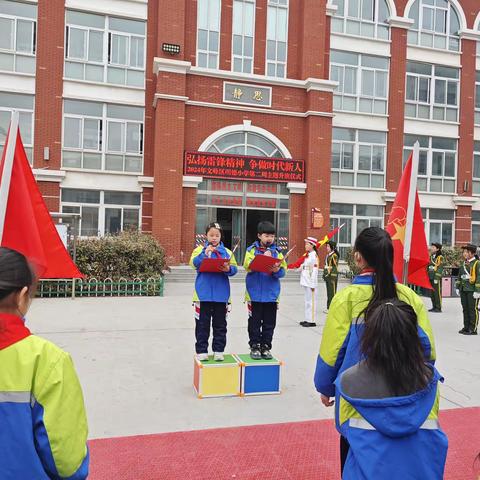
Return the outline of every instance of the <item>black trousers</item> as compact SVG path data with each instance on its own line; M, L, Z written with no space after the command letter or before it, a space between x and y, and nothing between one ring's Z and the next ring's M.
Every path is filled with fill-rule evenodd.
M343 478L343 472L350 446L346 438L342 436L340 436L340 450L341 470L341 475Z
M464 326L464 330L473 332L477 332L478 320L479 316L478 307L479 301L473 297L473 291L465 291L461 290L460 293L461 301L463 312Z
M277 307L278 309L277 302L251 302L251 315L248 320L249 345L252 346L259 344L271 350L274 330L276 325Z
M226 320L227 304L219 302L200 302L200 309L199 318L196 319L196 325L195 330L196 342L195 346L197 354L208 352L208 342L210 334L210 324L212 324L213 334L213 342L212 346L214 352L224 352L226 344L227 324Z

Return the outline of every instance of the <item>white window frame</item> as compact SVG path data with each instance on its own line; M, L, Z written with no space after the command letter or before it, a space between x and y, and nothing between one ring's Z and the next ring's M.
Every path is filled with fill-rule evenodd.
M451 246L455 245L455 211L451 210L453 212L453 220L439 219L430 219L430 210L450 210L446 209L440 209L422 208L422 215L424 223L426 239L428 244L439 241L442 245L447 246ZM443 227L445 225L450 225L452 233L452 240L451 244L445 243L444 238L444 234ZM431 225L440 225L441 231L441 236L440 240L431 238Z
M478 210L472 210L471 235L472 236L471 240L474 245L480 245L480 211ZM475 226L477 231L478 229L478 241L477 239L474 235L474 228ZM478 219L474 219L474 214L478 214Z
M426 153L426 174L420 173L418 175L418 183L417 185L418 191L427 192L438 194L456 195L458 162L458 139L449 139L457 141L455 150L449 150L438 148L433 148L433 139L439 137L428 137L428 147L424 147L420 146L420 152ZM445 153L454 153L455 157L455 171L453 176L440 176L432 174L433 164L433 153L438 153L443 155L443 172L445 172ZM406 146L404 141L403 167L404 166L408 157L413 150L413 146ZM441 181L442 187L440 191L431 189L432 181ZM449 185L453 185L453 189L445 192L445 185L447 181Z
M475 95L475 107L474 120L474 124L480 126L480 71L476 71Z
M347 223L350 222L350 243L341 242L340 244L339 239L342 235L341 231L334 236L333 240L337 241L337 245L340 252L340 261L345 260L345 251L353 246L356 238L360 232L358 228L358 221L363 221L368 222L368 226L380 226L382 229L384 225L384 215L385 209L384 205L375 205L351 204L335 202L331 202L334 204L337 203L341 205L347 205L352 207L352 214L340 214L330 213L330 225L332 229L337 227L345 223L347 224L344 228L349 228ZM357 215L357 206L365 206L367 207L372 206L382 208L382 216L373 216Z
M255 33L256 11L256 0L234 0L234 7L236 2L242 5L242 18L240 23L242 28L242 34L240 35L234 33L234 29L232 24L232 50L231 54L232 62L232 71L243 73L253 73L254 69L255 43ZM253 10L252 29L253 33L251 37L245 34L246 24L245 5L248 4L253 5ZM234 54L234 48L235 36L241 36L242 42L242 55ZM252 55L250 56L245 55L245 38L248 37L252 39ZM240 60L241 64L241 70L235 70L235 60ZM245 69L245 61L251 61L251 69ZM238 19L236 20L233 14L232 21L234 25ZM235 13L235 6L234 11Z
M431 67L431 75L407 72L406 74L405 99L406 106L405 115L408 118L417 118L421 119L452 123L457 123L459 114L460 90L460 77L461 73L459 69L454 69L458 71L458 78L454 78L436 75L435 70L435 65L431 64L422 64ZM445 82L445 103L435 103L435 90L439 81ZM428 101L426 102L419 100L420 83L421 79L428 81ZM448 86L450 82L456 84L456 105L452 105L448 104ZM409 79L413 78L415 82L415 99L408 99L408 87ZM418 115L421 107L428 108L428 117ZM455 111L456 115L454 119L446 119L448 111ZM415 116L410 116L407 110L409 105L415 108ZM435 112L443 109L443 118L434 118Z
M265 60L266 58L265 67L265 75L275 78L287 78L288 53L289 29L289 0L286 0L284 4L278 0L268 0L267 5L267 30L266 37ZM278 31L279 27L278 23L278 15L276 15L276 21L274 39L269 39L268 26L268 16L272 9L282 9L286 10L285 55L285 61L278 61L278 45L280 42L278 39ZM268 41L275 41L275 59L268 59ZM270 65L274 66L275 72L273 76L268 74L268 66ZM283 66L284 75L278 75L278 66Z
M372 55L360 54L352 52L343 52L357 57L357 64L353 65L344 63L339 63L332 60L330 64L330 78L333 79L337 77L333 75L334 68L342 73L342 80L334 94L334 102L333 111L350 111L386 116L388 112L389 80L389 65L386 69L362 66L362 57L376 57ZM374 96L362 94L362 82L364 78L363 72L372 72L374 76ZM355 71L354 77L355 81L355 93L344 93L345 87L345 73L347 69ZM377 82L379 73L386 75L385 96L376 96ZM345 109L345 98L355 99L355 109ZM371 102L371 107L370 111L361 109L362 100ZM375 112L377 103L385 108L379 109L385 113ZM380 58L389 61L386 57L378 57Z
M205 68L214 69L218 70L219 68L220 57L221 35L222 4L221 0L208 0L207 7L207 19L210 19L211 2L216 1L218 6L218 31L211 29L209 24L206 29L207 35L207 49L199 49L199 38L200 30L205 30L204 28L200 29L200 16L197 10L197 21L196 44L196 65ZM210 33L215 31L218 35L218 50L212 50L210 47ZM207 55L207 66L200 65L200 61L199 59L200 55ZM216 63L214 67L209 66L211 55L216 55ZM200 2L202 0L197 0L197 9L199 8Z
M146 35L135 34L117 30L109 27L109 20L113 16L103 15L98 15L103 17L104 21L104 29L100 28L75 24L66 22L65 29L65 51L64 66L65 70L64 77L70 80L116 85L126 86L129 88L134 88L145 89L145 79L142 85L134 85L128 82L128 72L141 72L145 77L146 53L147 48L146 39ZM86 34L84 57L83 59L70 57L71 33L72 29L83 30ZM113 35L121 36L126 38L126 62L125 64L111 62L111 39ZM88 59L90 36L91 32L103 33L102 61ZM130 58L132 38L137 38L143 40L143 52L142 67L134 66L130 66ZM101 67L103 68L102 80L91 80L87 79L87 70L88 66ZM82 78L67 76L67 63L73 64L82 65L83 69L83 73ZM115 83L108 80L109 69L124 70L124 82ZM145 32L147 27L145 23Z
M37 19L32 19L31 17L27 17L15 15L9 15L1 12L0 17L13 21L13 28L11 40L11 48L6 49L0 48L0 54L9 54L14 57L13 70L1 70L4 71L11 71L28 75L35 75L35 67L33 72L26 72L18 69L17 67L18 59L24 57L32 58L35 62L36 56L37 30ZM29 22L33 24L32 41L32 47L31 52L19 51L17 48L17 36L18 22L20 21Z
M69 170L76 170L97 172L101 171L134 175L142 175L144 167L144 142L145 130L144 132L145 111L143 121L127 119L120 119L109 117L107 112L109 103L102 104L102 116L71 114L73 113L65 113L65 109L63 106L62 137L62 169ZM84 123L86 119L99 120L101 135L98 149L91 149L83 148L84 134ZM78 148L65 146L65 118L79 119L81 123L80 137L82 146ZM108 127L109 123L119 123L122 127L122 145L120 151L109 150L108 141ZM140 153L131 152L126 150L127 135L126 134L128 125L136 125L140 130L139 145ZM63 166L63 151L73 152L77 152L81 154L81 167ZM84 153L92 153L101 155L101 169L92 169L84 168ZM117 155L123 157L123 170L106 170L107 155ZM138 157L141 161L141 170L137 172L129 171L125 171L126 161L126 157Z
M380 1L386 1L384 0L374 0L374 9L373 20L364 19L360 16L349 16L349 10L350 0L333 0L333 4L340 7L339 2L343 3L343 15L340 13L341 11L339 7L332 19L332 33L339 33L366 38L373 38L388 41L390 37L390 27L388 23L384 23L378 20L379 16L379 9ZM358 24L359 32L357 33L348 32L350 25L355 25ZM355 0L359 2L359 11L362 11L363 0ZM366 31L371 30L374 34L369 35ZM385 2L388 9L391 17L389 5Z
M458 17L459 28L461 28L459 16L449 0L446 7L424 4L424 0L417 0L419 16L418 21L418 28L415 28L415 24L411 26L408 32L408 44L422 47L459 52L461 47L460 36L450 33L452 10L454 15ZM445 27L445 32L440 32L435 31L435 25L437 18L436 11L444 11L446 16ZM425 11L433 10L433 30L425 29L423 25ZM435 45L437 39L443 39L446 47ZM423 38L431 38L433 44L429 45L422 42ZM414 3L410 9L410 13L409 17L412 18L412 13L417 8Z
M476 195L480 195L480 141L474 141L473 163L472 166L472 194L476 196ZM478 165L478 169L475 168L476 160ZM476 169L478 175L476 177Z
M355 131L355 137L353 141L345 140L338 140L332 139L332 167L331 165L332 180L331 185L335 188L349 188L375 190L385 190L386 158L387 136L386 132L379 132L375 131L374 133L385 134L385 143L373 143L360 141L360 130L356 129L345 129ZM383 148L383 171L377 171L370 168L370 170L360 170L360 147L367 147L373 152L373 147ZM343 158L344 144L348 144L353 146L353 156L352 169L342 168L342 162ZM340 144L340 164L338 168L333 168L333 153L334 145ZM341 180L342 174L349 174L353 175L353 185L342 185ZM368 175L369 179L369 186L358 186L358 175ZM382 177L382 186L372 186L372 177ZM338 183L334 183L334 174L338 175ZM371 158L370 166L372 162L372 156Z
M30 165L33 165L34 132L35 124L34 120L35 104L35 97L32 95L24 94L33 97L33 109L17 108L5 107L0 104L0 111L9 112L11 117L13 111L18 111L20 115L23 114L31 116L31 142L25 142L25 140L22 136L22 140ZM0 152L3 152L4 143L0 143ZM21 131L21 124L20 126L20 133Z
M64 212L64 207L79 208L81 213L84 207L98 208L98 230L97 235L81 235L82 227L82 217L80 220L78 228L79 237L81 238L102 237L111 233L105 231L106 225L106 209L121 209L121 228L120 232L124 231L124 210L138 210L138 230L140 230L142 221L142 198L140 195L140 205L105 204L105 191L99 191L100 197L100 203L77 202L65 201L61 200L61 211ZM120 193L134 193L132 192L117 192Z

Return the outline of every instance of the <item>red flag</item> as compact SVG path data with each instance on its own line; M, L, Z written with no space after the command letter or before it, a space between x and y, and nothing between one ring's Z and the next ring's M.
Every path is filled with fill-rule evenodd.
M7 159L8 137L15 139L15 134L7 136L7 141L5 145L0 166L0 192L3 190L6 195L6 204L0 210L0 216L4 211L3 236L1 227L0 232L1 246L10 248L23 253L35 267L38 278L79 278L83 277L69 255L62 242L39 190L29 164L17 126L17 132L11 169L11 177ZM0 217L0 228L3 221Z
M412 167L412 154L406 164L398 189L393 207L389 217L388 224L386 229L393 241L394 251L394 272L398 280L402 281L403 277L404 261L404 247L406 228L409 192ZM419 200L418 193L415 191L415 206L412 231L410 258L408 265L408 283L429 289L431 289L431 285L427 274L426 267L429 263L429 256L424 227Z

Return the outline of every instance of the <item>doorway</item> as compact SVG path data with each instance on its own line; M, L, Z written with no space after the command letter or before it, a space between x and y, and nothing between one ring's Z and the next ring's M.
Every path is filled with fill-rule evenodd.
M223 241L226 248L233 250L238 243L238 247L234 253L238 263L242 262L247 248L257 240L257 227L259 222L264 221L268 221L275 225L277 236L282 229L283 216L273 210L239 209L216 208L215 219L222 226L223 232ZM286 223L288 224L288 218Z

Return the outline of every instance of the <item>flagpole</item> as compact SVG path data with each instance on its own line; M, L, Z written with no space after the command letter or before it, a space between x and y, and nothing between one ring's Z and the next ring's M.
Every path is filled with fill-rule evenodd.
M416 198L419 157L419 143L417 140L414 145L413 150L411 170L409 190L407 212L403 259L404 260L403 277L403 284L408 284L408 267L410 258L412 234L413 228L415 208Z
M17 140L19 121L19 112L15 110L12 113L12 117L6 147L6 151L2 175L0 185L0 246L2 245L5 222L10 185L13 167L14 156Z

